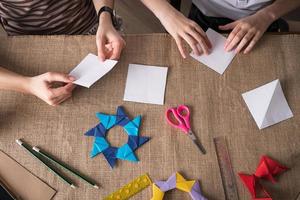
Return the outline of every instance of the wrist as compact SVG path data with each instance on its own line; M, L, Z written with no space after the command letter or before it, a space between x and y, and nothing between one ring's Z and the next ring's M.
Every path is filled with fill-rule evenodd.
M24 93L31 94L32 94L31 87L31 79L33 78L29 77L24 76L20 77L20 80L18 81L20 86L19 90Z
M160 0L159 5L155 6L157 7L152 7L151 10L157 18L161 21L165 20L166 18L170 18L175 17L178 13L178 11L166 1L161 1Z
M276 20L277 20L278 16L277 18L276 14L271 11L267 9L266 10L262 10L257 12L257 14L258 14L260 18L264 19L266 21L271 24L272 23Z
M108 12L102 12L99 17L99 26L104 25L112 25L112 23L111 14Z

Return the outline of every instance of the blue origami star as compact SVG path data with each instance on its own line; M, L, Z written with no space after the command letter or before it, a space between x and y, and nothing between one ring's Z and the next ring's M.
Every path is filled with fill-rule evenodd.
M90 152L90 156L93 157L101 153L104 155L109 164L113 168L115 165L117 159L126 160L134 162L139 162L134 152L137 149L149 140L151 138L147 137L139 136L139 129L141 122L141 117L140 115L131 120L129 118L125 113L122 107L120 105L117 109L117 115L109 115L101 113L96 113L97 118L100 120L100 123L96 125L96 126L85 133L86 136L94 136L95 138L92 151ZM122 126L127 134L128 135L128 139L127 143L118 148L116 147L112 147L106 139L106 135L109 129L110 129L117 125L118 126Z

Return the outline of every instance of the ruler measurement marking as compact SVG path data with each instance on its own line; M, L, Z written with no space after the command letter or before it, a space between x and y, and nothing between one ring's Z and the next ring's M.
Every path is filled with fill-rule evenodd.
M216 150L217 158L221 175L222 182L226 200L237 200L239 199L238 194L235 178L230 159L230 157L226 142L225 137L216 137L218 138L214 138L214 142Z

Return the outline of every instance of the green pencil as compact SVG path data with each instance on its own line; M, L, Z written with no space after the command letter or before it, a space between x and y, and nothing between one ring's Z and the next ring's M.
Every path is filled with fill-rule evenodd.
M36 158L47 167L49 171L50 171L60 178L61 180L69 185L70 185L70 187L74 189L75 188L77 187L67 178L62 174L54 169L52 166L47 164L46 161L43 160L36 152L31 150L31 146L25 143L19 139L17 140L16 141L17 145L18 144L27 150L32 156Z
M76 171L67 165L67 164L55 159L55 158L46 152L35 146L34 148L33 146L33 150L37 152L46 158L58 165L64 169L69 172L73 175L81 179L87 183L93 186L94 188L99 189L99 186L94 182L90 179L85 176L77 171Z

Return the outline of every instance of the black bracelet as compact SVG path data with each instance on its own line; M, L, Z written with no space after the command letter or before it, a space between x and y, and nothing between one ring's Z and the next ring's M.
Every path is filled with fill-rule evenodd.
M100 21L100 16L103 12L107 12L110 13L112 22L114 25L114 13L113 9L107 6L103 6L98 12L98 18Z

